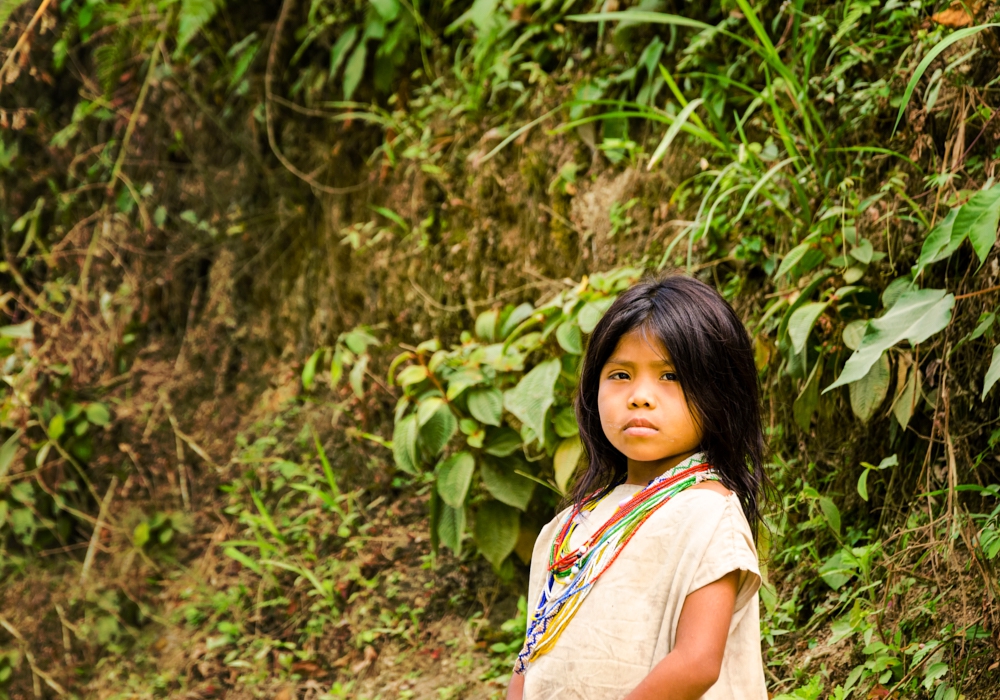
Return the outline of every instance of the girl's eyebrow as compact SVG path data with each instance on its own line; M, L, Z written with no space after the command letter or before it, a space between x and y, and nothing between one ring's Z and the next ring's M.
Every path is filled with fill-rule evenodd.
M632 367L637 363L626 360L613 357L607 360L605 364L613 364ZM673 367L673 364L671 360L662 360L662 359L652 364L660 364Z

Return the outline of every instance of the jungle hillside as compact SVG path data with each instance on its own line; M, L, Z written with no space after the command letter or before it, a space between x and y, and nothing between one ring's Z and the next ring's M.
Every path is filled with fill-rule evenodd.
M1000 7L978 0L439 0L0 0L0 698L458 699L502 697L525 632L528 563L536 534L560 507L585 456L571 404L586 339L617 294L646 274L689 274L715 286L734 307L750 331L763 394L771 493L758 546L766 581L760 596L766 683L778 700L993 700L1000 696L1000 330L1000 181Z

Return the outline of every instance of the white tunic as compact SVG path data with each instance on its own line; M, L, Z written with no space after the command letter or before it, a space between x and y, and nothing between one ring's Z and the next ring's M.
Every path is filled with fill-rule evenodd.
M712 490L687 488L656 511L637 531L614 562L592 588L551 651L531 661L525 674L524 700L619 700L635 688L674 646L677 624L686 595L734 571L741 570L735 607L718 681L702 696L703 700L767 700L760 643L758 592L761 580L751 530L735 494L725 496ZM529 616L537 604L543 587L552 542L566 512L562 512L542 529L536 541L531 562L528 605ZM613 514L619 502L634 495L642 486L622 484L609 493L574 531L569 547L577 548Z

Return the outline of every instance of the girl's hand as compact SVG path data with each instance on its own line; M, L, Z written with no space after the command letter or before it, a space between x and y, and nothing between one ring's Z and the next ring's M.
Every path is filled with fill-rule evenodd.
M695 700L703 695L718 679L735 604L740 573L734 570L722 578L693 592L686 597L678 623L674 648L624 700ZM520 698L520 693L514 697L508 691L508 700L513 697Z
M506 697L506 700L522 700L523 695L524 675L515 673L511 678Z

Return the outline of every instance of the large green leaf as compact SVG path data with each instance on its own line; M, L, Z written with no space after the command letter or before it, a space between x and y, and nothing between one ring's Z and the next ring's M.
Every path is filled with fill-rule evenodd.
M498 333L498 339L506 339L515 328L533 315L534 311L534 307L529 303L525 302L514 308L503 321Z
M441 503L437 531L440 542L451 549L457 556L461 556L461 543L465 528L466 519L464 507L455 509L445 503Z
M546 412L554 401L554 387L562 366L558 359L550 359L536 366L522 378L518 385L504 394L504 407L531 429L540 440L544 441Z
M816 322L827 306L827 302L811 302L799 307L790 317L786 328L795 353L801 353L804 349L810 333Z
M984 386L981 398L984 401L987 394L994 385L1000 378L1000 344L993 351L991 362L986 374L984 382Z
M565 493L570 482L576 470L583 452L583 445L579 435L575 435L562 441L557 448L553 458L554 472L556 483L561 492Z
M883 353L881 357L874 363L865 376L849 385L850 402L853 412L863 423L867 423L885 400L890 382L891 373L888 355Z
M976 192L959 210L954 223L954 230L969 238L982 265L996 241L998 225L1000 225L1000 186L995 186L987 190Z
M924 240L916 267L916 272L918 273L932 263L948 258L960 245L966 234L964 230L955 228L955 222L959 209L951 209L942 221L937 223Z
M824 393L843 385L858 381L865 376L886 350L905 339L913 345L920 343L946 327L950 320L955 297L944 290L929 289L905 292L885 315L869 322L860 346L847 361L839 378L825 389Z
M455 433L458 426L456 418L447 404L442 404L437 409L419 429L420 438L423 444L432 456L438 455Z
M492 387L471 391L468 396L468 408L471 415L483 424L497 426L501 425L503 402L503 394L497 389Z
M401 471L416 475L419 471L416 452L417 432L417 414L411 414L396 423L393 434L393 453L396 465Z
M521 446L522 442L520 435L514 430L508 427L504 427L496 431L489 431L487 440L484 449L484 453L500 457L505 457L511 454Z
M448 375L447 380L448 385L446 395L448 400L452 401L468 388L484 382L485 377L480 370L471 368L462 368Z
M557 340L561 348L567 352L576 355L582 354L582 340L580 328L578 324L571 321L565 321L557 328L556 333Z
M517 510L497 501L490 501L483 504L476 513L475 534L476 543L480 551L495 569L499 569L504 560L512 553L517 542L520 526L520 515Z
M508 459L501 462L488 459L484 459L480 468L480 472L484 486L497 500L524 511L531 499L535 486L534 482L514 472L515 467L522 462L518 459Z
M575 412L573 406L567 406L560 410L553 418L553 426L557 435L564 438L570 437L579 434L579 427L576 418Z
M437 490L443 501L453 508L459 508L463 506L470 486L475 467L475 460L469 452L460 452L451 456L439 464L437 471Z

